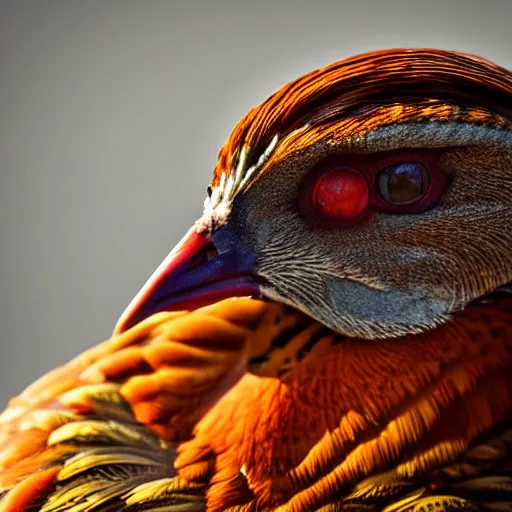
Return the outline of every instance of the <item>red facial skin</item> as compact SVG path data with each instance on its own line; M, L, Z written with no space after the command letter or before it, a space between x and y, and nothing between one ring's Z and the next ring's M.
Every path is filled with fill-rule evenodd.
M336 156L323 161L312 170L304 179L299 200L299 208L302 215L316 228L341 228L356 224L375 212L402 214L415 214L432 208L437 202L449 183L449 176L443 172L439 165L440 158L446 149L415 149L406 148L393 151L369 154ZM382 197L378 185L378 176L381 171L391 166L415 161L425 167L428 173L429 182L425 192L414 201L403 204L391 204Z

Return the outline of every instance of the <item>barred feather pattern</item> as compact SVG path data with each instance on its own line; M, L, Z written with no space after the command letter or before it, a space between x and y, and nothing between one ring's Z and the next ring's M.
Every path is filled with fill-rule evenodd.
M61 397L60 403L72 401L71 410L78 408L80 403L88 404L87 413L59 412L52 413L45 411L48 420L63 424L50 432L40 454L31 456L3 471L4 489L30 469L35 471L5 492L0 504L0 510L52 512L69 511L156 511L172 505L172 510L191 511L204 511L204 483L186 483L178 477L172 465L175 453L175 445L164 441L136 420L129 405L120 393L120 386L113 384L98 384L80 387ZM30 431L41 427L40 422ZM25 436L25 442L30 443L30 438Z
M281 498L284 482L301 482L300 472L306 470L308 484L290 503L274 504L256 499L259 485L250 460L225 481L222 473L226 470L225 449L219 448L219 438L234 443L239 456L244 447L235 443L237 430L255 426L244 416L244 396L252 406L247 381L255 391L275 382L285 386L308 366L336 356L333 348L347 346L345 357L349 358L352 341L294 310L277 303L239 299L229 300L188 313L163 313L154 316L127 332L96 347L38 381L13 401L0 418L0 482L3 492L0 511L60 512L155 511L318 511L329 512L351 510L403 512L466 510L508 510L512 501L512 434L510 415L499 415L497 407L489 416L480 395L477 374L464 392L462 380L457 384L477 409L476 424L469 417L466 433L450 429L451 413L434 421L433 436L416 454L410 448L391 465L382 466L368 448L365 420L346 417L331 436L322 436L297 467L270 475L274 495ZM355 439L362 445L358 465L367 466L355 482L346 485L332 484L330 493L323 489L320 467L349 460ZM185 410L189 416L188 400L201 407L196 395L203 397L209 393L210 403L194 434L175 428ZM504 299L499 317L491 316L497 304L476 305L471 317L481 319L487 315L495 331L508 333L510 299ZM477 425L479 416L496 418L496 425L464 449ZM227 398L233 392L237 398L235 406L243 414L236 425L223 397L217 403L218 385ZM416 433L415 445L428 433L413 422L414 414L398 428ZM275 414L278 422L283 419L275 408L281 405L277 396L269 410L253 411L257 416ZM227 393L222 376L235 371L240 378ZM224 501L218 502L210 493L219 491L220 483ZM286 434L279 443L287 443L287 424L276 425ZM329 411L318 409L316 415L318 423ZM148 383L162 378L158 391ZM304 492L310 505L298 504ZM269 443L269 456L280 458ZM217 417L216 426L200 428ZM203 376L191 380L187 370ZM493 337L483 345L492 349ZM475 326L475 336L486 332ZM312 501L309 487L317 488ZM208 387L200 386L203 379L208 379ZM505 385L503 397L512 392ZM505 367L511 363L501 354ZM448 405L453 399L439 397ZM403 385L418 386L409 380ZM240 359L246 361L240 372ZM388 410L385 417L394 421ZM415 401L405 407L413 409Z
M178 441L190 436L194 417L199 410L208 409L220 394L236 382L243 369L240 364L248 341L260 338L260 328L264 330L283 307L245 299L229 300L189 313L183 312L158 314L123 334L91 349L62 367L47 374L11 401L8 408L0 417L0 486L3 494L0 504L1 512L40 511L44 512L71 511L152 510L196 511L205 509L205 483L211 475L212 466L208 459L195 471L195 483L186 482L178 477L173 465Z
M512 500L507 483L497 494L487 492L453 491L450 485L482 476L494 483L510 479L510 431L512 424L512 300L504 299L497 304L473 305L445 325L423 334L383 341L348 339L304 319L298 319L262 353L256 353L253 370L266 377L258 382L246 376L196 427L196 437L182 446L176 465L182 469L197 461L198 447L208 445L217 453L216 474L208 489L209 510L223 510L227 502L235 510L311 511L327 507L321 510L395 510L393 506L416 492L416 498L398 510L426 510L444 495L447 501L436 509L445 511L448 501L461 504L465 499L474 509L483 510L509 506ZM499 447L478 472L469 468L479 466L472 457L465 458L469 449L481 442Z

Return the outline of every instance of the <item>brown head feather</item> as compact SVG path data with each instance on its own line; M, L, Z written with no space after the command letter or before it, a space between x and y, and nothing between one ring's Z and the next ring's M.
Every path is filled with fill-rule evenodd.
M371 105L409 105L426 104L431 106L451 104L472 109L477 105L487 112L487 116L479 114L481 123L496 124L500 115L512 122L512 106L510 102L512 91L512 73L505 69L480 57L469 54L432 49L394 49L368 53L337 62L309 73L287 84L258 106L252 109L241 119L220 151L212 182L213 187L218 184L224 171L228 176L236 167L236 161L243 147L248 148L247 167L256 162L262 152L276 134L282 139L288 134L307 125L312 129L320 125L348 116L355 111ZM458 119L458 111L454 110L449 120Z

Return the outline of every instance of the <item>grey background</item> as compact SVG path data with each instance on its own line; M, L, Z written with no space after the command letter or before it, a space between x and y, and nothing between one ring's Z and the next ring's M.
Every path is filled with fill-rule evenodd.
M0 406L40 375L109 335L120 312L200 212L216 153L234 125L244 113L290 79L328 63L367 50L399 46L430 46L474 52L512 69L512 1L373 1L202 1L14 0L0 2Z

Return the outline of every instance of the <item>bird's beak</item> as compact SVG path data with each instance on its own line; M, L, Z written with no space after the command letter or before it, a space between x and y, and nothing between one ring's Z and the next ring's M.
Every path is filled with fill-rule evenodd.
M210 235L206 233L199 233L194 226L168 255L134 298L118 320L113 334L120 334L146 318L157 312L195 309L231 297L247 296L260 297L259 287L253 272L253 259L247 252L229 248L219 249Z

